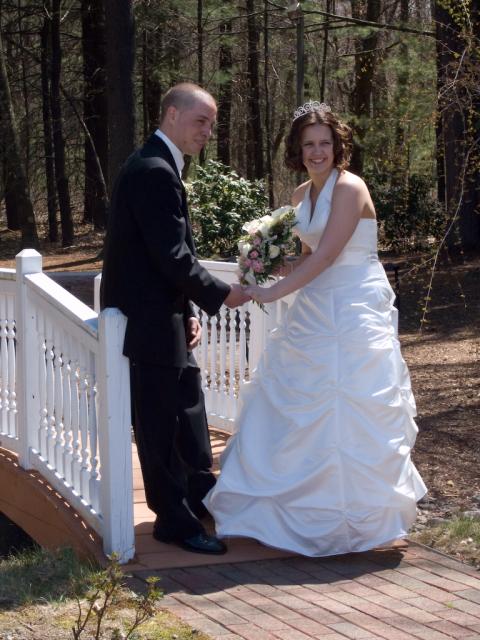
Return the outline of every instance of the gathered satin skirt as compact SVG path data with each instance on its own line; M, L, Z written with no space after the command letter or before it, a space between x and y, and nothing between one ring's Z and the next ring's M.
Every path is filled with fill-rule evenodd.
M241 392L241 406L235 430L222 457L220 478L205 500L205 505L214 517L218 536L250 536L268 545L310 556L323 556L367 550L406 536L416 516L416 503L427 491L409 456L418 431L414 419L416 411L407 368L401 354L396 330L397 318L393 292L381 264L374 258L357 265L333 265L300 291L281 325L273 330L252 381L244 385Z

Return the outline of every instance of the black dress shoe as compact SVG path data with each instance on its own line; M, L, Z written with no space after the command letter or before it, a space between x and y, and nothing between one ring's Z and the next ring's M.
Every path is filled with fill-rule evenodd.
M185 539L180 539L172 537L159 530L154 528L153 533L153 537L157 540L166 543L174 543L189 552L219 555L226 553L227 549L226 545L220 540L217 537L201 532Z

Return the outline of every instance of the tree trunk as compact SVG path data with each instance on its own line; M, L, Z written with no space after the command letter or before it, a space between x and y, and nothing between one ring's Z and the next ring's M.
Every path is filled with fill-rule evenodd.
M446 208L450 218L458 214L458 237L463 249L480 249L480 196L479 192L480 174L480 101L478 91L480 60L477 46L473 43L480 27L478 0L471 2L468 19L463 22L459 13L454 14L453 7L436 2L435 15L437 34L437 82L439 93L437 128L437 157L438 197ZM452 235L447 242L452 247L459 240Z
M85 185L84 220L93 222L95 228L100 230L105 228L108 203L105 196L104 187L108 173L108 131L106 125L108 112L105 68L106 64L105 21L104 0L82 0L82 37L84 68L84 121L91 136L85 135ZM99 176L99 165L103 174Z
M203 0L197 0L197 57L198 71L197 76L199 85L203 87L204 77L204 65L203 32ZM204 146L199 153L199 161L200 165L205 165L206 151Z
M7 165L10 178L10 190L14 195L20 223L22 248L38 248L38 239L33 206L31 201L22 158L21 158L19 137L15 115L12 102L8 77L4 58L2 36L0 27L0 123L2 138L6 148L4 159Z
M247 45L248 93L247 97L248 113L247 140L246 146L247 158L247 176L249 179L264 178L263 148L263 135L261 117L260 92L259 69L259 33L255 16L255 0L246 0L247 20L247 35L248 33Z
M20 62L22 89L22 94L25 114L24 115L24 124L22 128L22 132L21 143L24 150L23 155L25 159L24 165L27 183L30 183L31 144L31 127L32 117L30 113L30 104L31 100L28 88L28 72L26 68L25 55L20 55ZM25 42L22 21L22 0L17 0L18 35L20 48L22 51L24 47L28 49L28 42Z
M356 142L353 151L351 165L352 171L361 175L363 170L363 142L370 113L370 107L375 69L376 54L374 50L378 47L379 33L377 29L372 29L367 36L358 38L355 45L356 52L355 61L355 80L351 100L351 108L356 120L355 126ZM363 15L363 4L356 0L352 0L352 18L363 18L369 21L378 22L381 11L381 0L367 0L365 15Z
M57 205L55 182L54 155L52 136L51 106L50 95L50 70L49 66L50 54L50 33L51 19L47 14L44 19L43 26L41 33L41 73L42 95L42 110L44 142L45 168L47 195L48 227L48 235L50 242L58 242ZM49 2L46 7L48 15L50 13Z
M268 0L264 0L264 77L265 118L266 148L266 177L268 192L269 206L273 208L274 202L273 179L272 148L272 139L271 126L269 88L269 72L270 58L269 45L268 22Z
M16 196L14 189L14 181L9 168L9 163L7 162L5 146L3 145L1 153L2 153L3 166L2 167L4 192L5 208L7 224L7 229L17 231L21 229L19 214Z
M155 128L159 126L159 119L162 90L161 72L165 64L162 58L164 54L164 20L161 20L152 31L143 30L142 90L143 96L143 125L144 139Z
M114 180L122 165L135 148L135 110L133 76L134 71L135 49L133 6L132 0L105 0L107 19L106 24L107 52L108 121L109 149L108 169L109 173L109 191L111 192Z
M232 54L231 37L232 25L231 21L226 21L220 25L220 33L225 35L221 40L219 52L219 65L220 83L218 89L217 137L217 158L224 164L229 166L231 164L230 141L230 132L232 97L232 67L233 59Z
M320 101L323 102L325 101L326 75L327 64L328 50L329 26L329 18L327 15L325 19L322 61L321 75L320 92ZM331 0L326 0L326 12L331 14Z
M53 136L55 163L55 173L59 204L62 235L62 246L69 246L73 244L74 237L73 222L71 209L68 178L66 173L65 152L65 142L63 134L63 121L60 88L60 83L62 56L60 37L60 22L61 0L52 0L51 48L51 101Z

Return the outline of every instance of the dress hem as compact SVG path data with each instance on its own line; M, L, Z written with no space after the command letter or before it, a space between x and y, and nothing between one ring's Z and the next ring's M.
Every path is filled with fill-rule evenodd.
M271 549L304 556L307 557L328 557L340 555L345 555L351 553L363 553L384 547L386 548L381 550L389 549L388 544L398 540L402 540L408 537L408 533L403 533L387 538L389 539L370 543L367 545L361 545L357 548L341 551L336 551L321 553L308 553L303 550L291 547L274 545L259 537L253 536L247 533L226 533L217 531L216 536L221 539L234 538L251 539Z

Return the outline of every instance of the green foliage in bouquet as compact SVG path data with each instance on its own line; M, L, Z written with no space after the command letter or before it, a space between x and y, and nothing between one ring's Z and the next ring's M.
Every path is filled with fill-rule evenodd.
M237 256L237 239L242 233L243 224L266 213L268 204L263 181L247 181L227 166L217 161L210 160L203 166L197 166L195 179L187 185L190 213L198 255L204 258L214 257L227 258Z
M295 209L290 206L284 206L259 219L250 221L244 225L242 229L246 233L238 241L239 256L237 261L239 268L241 284L262 284L273 278L275 273L284 263L285 258L294 248L292 230L296 223Z
M381 226L380 242L383 248L401 251L427 247L431 242L439 239L443 234L447 221L445 211L439 204L433 193L434 187L430 178L419 174L411 174L408 179L397 180L391 174L373 173L366 173L365 180L371 192Z

